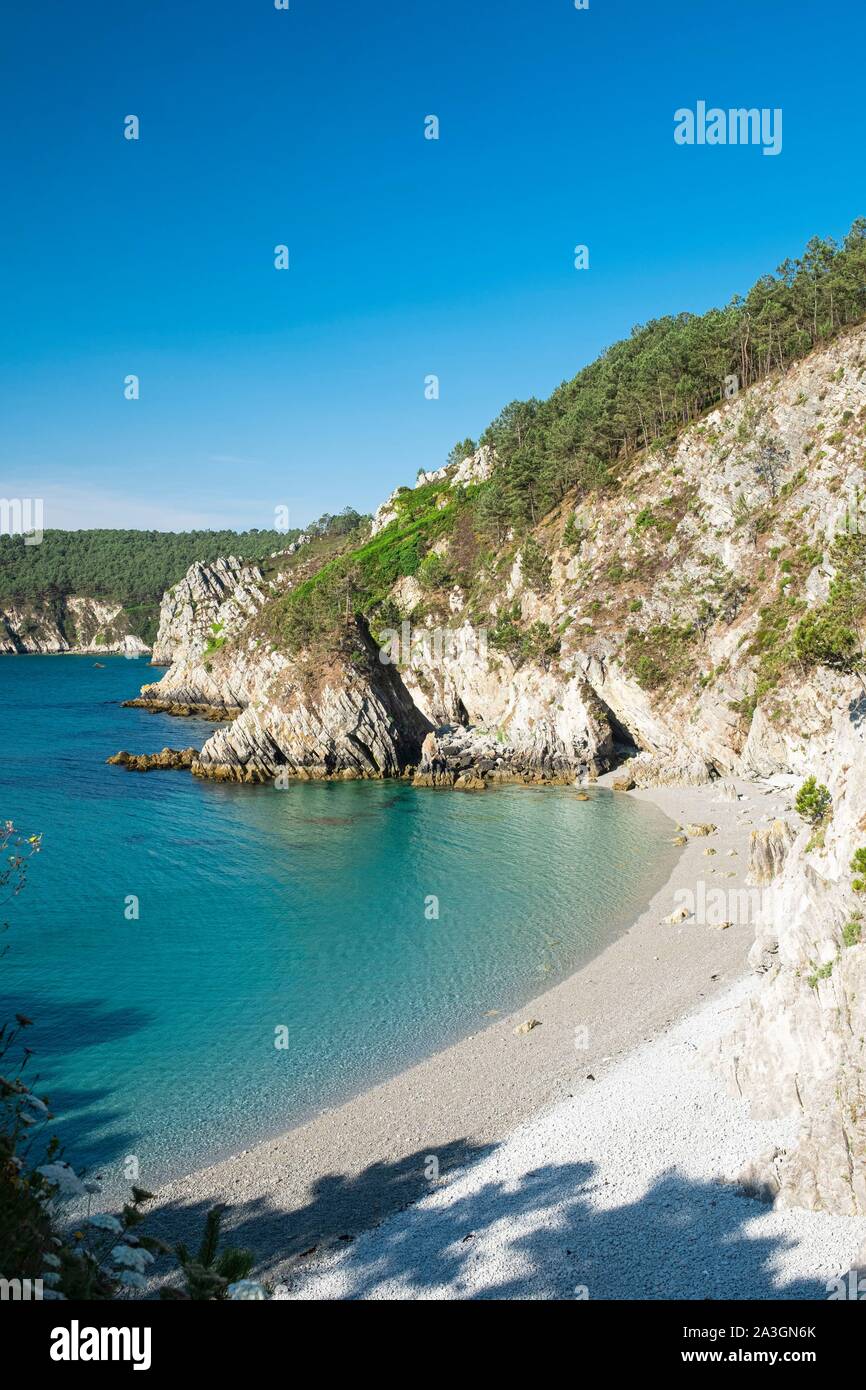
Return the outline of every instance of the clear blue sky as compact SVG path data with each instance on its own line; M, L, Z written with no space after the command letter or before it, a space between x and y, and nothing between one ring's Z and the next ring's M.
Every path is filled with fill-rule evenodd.
M808 0L591 0L587 12L559 0L294 0L286 13L267 0L40 1L4 10L0 92L2 175L0 365L0 495L45 497L46 525L271 526L275 506L288 505L297 523L349 503L367 510L421 467L439 466L455 439L477 434L509 399L548 392L636 323L663 313L721 303L818 233L840 235L866 207L863 184L866 119L861 87L866 21L862 0L818 6ZM703 99L710 105L783 108L783 153L772 159L755 148L675 146L673 111ZM123 378L140 375L141 400L123 400ZM291 270L273 269L275 244L289 244ZM574 244L590 246L590 270L573 269ZM125 115L141 117L140 141L123 139ZM422 138L427 114L441 119L439 142ZM425 400L424 378L438 374L441 399Z

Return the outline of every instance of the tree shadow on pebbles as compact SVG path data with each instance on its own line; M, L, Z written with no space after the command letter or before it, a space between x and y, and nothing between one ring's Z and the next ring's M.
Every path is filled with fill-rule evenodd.
M424 1174L429 1154L419 1151L393 1164L377 1164L355 1176L327 1175L314 1184L309 1201L295 1212L278 1214L265 1199L229 1208L223 1221L227 1237L257 1252L257 1276L281 1285L280 1295L291 1298L632 1299L826 1299L826 1275L787 1278L776 1269L780 1258L796 1244L787 1235L748 1228L771 1209L728 1186L694 1181L676 1172L664 1173L639 1199L608 1206L605 1186L591 1163L550 1164L506 1182L496 1175L496 1154L456 1141L440 1159L441 1179L433 1188ZM200 1230L207 1203L154 1212L153 1226L176 1238ZM446 1173L450 1161L474 1158L483 1159L479 1171Z

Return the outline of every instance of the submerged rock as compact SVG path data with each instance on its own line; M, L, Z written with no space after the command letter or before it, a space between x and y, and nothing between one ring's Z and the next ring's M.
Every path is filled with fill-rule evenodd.
M121 702L123 707L144 709L152 713L163 713L179 717L197 717L209 722L220 722L233 720L241 714L241 707L201 703L193 703L140 697Z

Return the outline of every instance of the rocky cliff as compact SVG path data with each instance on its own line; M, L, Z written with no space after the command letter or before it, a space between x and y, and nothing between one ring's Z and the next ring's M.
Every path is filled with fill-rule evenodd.
M762 986L723 1048L722 1060L733 1085L762 1117L797 1112L803 1121L799 1144L790 1151L765 1153L753 1167L759 1183L782 1203L851 1214L866 1212L866 935L863 931L864 888L856 857L866 845L866 696L860 683L839 683L826 705L826 757L817 744L812 764L825 780L833 802L824 822L818 828L800 823L781 864L777 855L767 874L756 874L757 881L771 880L773 891L759 920L750 962L762 975Z
M129 628L129 621L121 604L72 594L54 603L48 601L7 603L0 613L0 653L63 653L140 655L149 649Z
M866 423L866 332L858 328L705 414L672 439L640 451L595 491L570 494L526 534L517 534L492 509L497 463L489 449L393 493L366 532L323 557L301 550L259 570L231 561L193 569L165 599L155 654L173 663L161 681L143 690L145 700L218 706L240 714L206 741L193 771L231 780L413 775L419 784L477 790L495 781L590 778L628 755L630 781L703 782L720 776L817 778L828 787L832 805L818 827L792 817L756 855L756 873L774 880L773 907L760 922L753 962L764 984L723 1059L734 1084L761 1109L800 1108L804 1138L795 1153L767 1157L768 1180L788 1200L839 1211L866 1211L866 1055L866 945L860 940L857 851L866 858L866 696L861 675L866 611L863 440Z

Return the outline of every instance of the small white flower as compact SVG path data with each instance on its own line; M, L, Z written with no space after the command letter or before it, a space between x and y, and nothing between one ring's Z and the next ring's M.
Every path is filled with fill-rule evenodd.
M43 1284L49 1287L55 1287L60 1281L60 1275L56 1272L43 1272L41 1277Z
M66 1298L65 1294L56 1290L49 1288L44 1288L42 1297L46 1300L65 1300Z
M124 1231L121 1222L115 1217L107 1213L97 1213L89 1218L88 1223L90 1226L119 1235Z
M142 1274L129 1270L125 1270L120 1276L120 1283L126 1287L138 1289L147 1289L146 1281Z
M142 1247L134 1248L127 1245L116 1245L111 1252L111 1258L116 1265L125 1267L134 1270L142 1275L148 1264L153 1263L154 1257L151 1253Z
M268 1296L266 1291L260 1283L246 1278L229 1285L226 1291L227 1298L231 1300L267 1300Z
M64 1197L84 1196L87 1189L81 1180L68 1163L60 1161L55 1163L41 1166L36 1171L50 1183L58 1188L58 1194Z
M43 1258L44 1262L54 1268L58 1270L61 1266L61 1262L58 1256L51 1253L44 1253Z
M42 1115L47 1116L49 1112L48 1108L43 1101L36 1096L28 1093L25 1103Z

